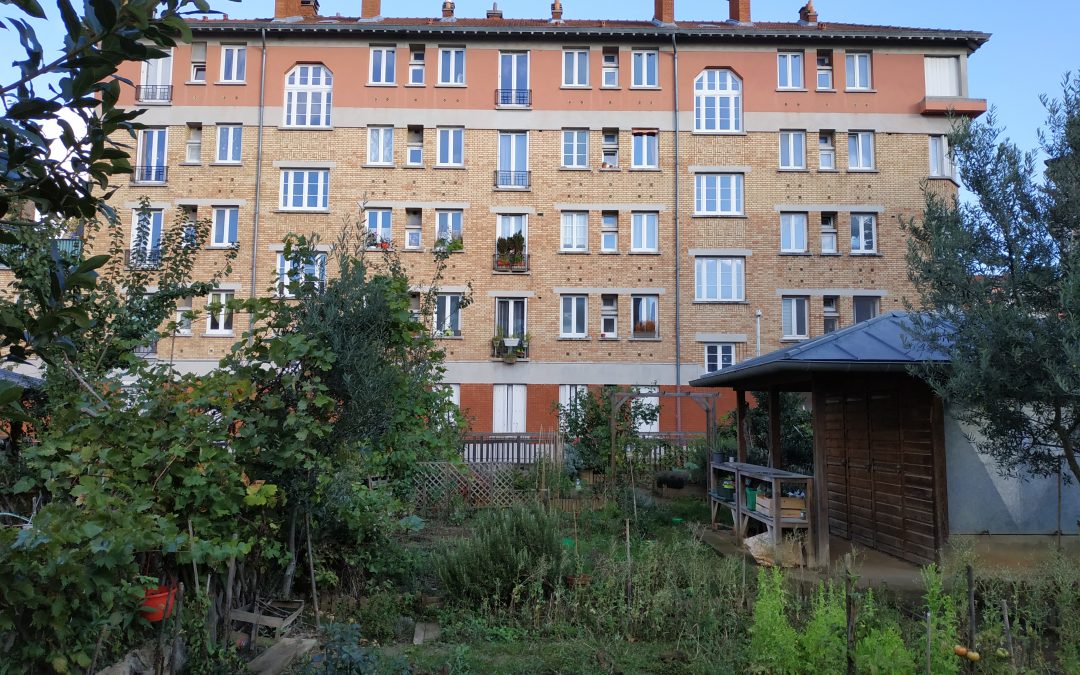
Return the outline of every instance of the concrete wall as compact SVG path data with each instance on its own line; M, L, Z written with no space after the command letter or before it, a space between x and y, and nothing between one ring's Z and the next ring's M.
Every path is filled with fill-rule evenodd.
M947 414L945 423L946 463L948 482L950 535L982 534L1016 534L1043 535L1055 533L1058 528L1058 477L1024 480L1000 477L992 458L978 453L969 438L977 438L977 429L963 425ZM1080 487L1074 482L1061 484L1062 496L1061 529L1065 535L1076 535L1080 524Z

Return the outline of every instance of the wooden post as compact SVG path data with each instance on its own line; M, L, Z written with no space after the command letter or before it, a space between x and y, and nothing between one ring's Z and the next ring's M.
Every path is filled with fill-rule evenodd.
M780 391L774 387L769 389L769 439L770 467L782 470L783 466L780 443L781 433L780 404Z
M932 629L932 615L931 611L927 611L926 615L927 635L927 640L925 658L925 675L932 675L932 640L933 636Z
M744 390L737 390L736 418L737 428L737 459L739 463L743 463L747 462L747 444L746 415L747 410L746 393Z
M1006 599L1001 599L1004 627L1006 636L1011 668L1014 672L1018 672L1016 664L1016 658L1008 608L1008 604Z
M306 512L306 519L307 546L308 552L309 568L314 614L317 632L321 632L321 625L317 591L313 558L310 512Z
M855 661L854 657L855 649L855 615L853 603L853 579L850 567L851 561L849 557L845 564L845 601L846 623L846 640L847 674L854 675L855 671Z
M827 476L827 453L825 419L825 393L819 389L819 385L815 382L812 400L813 441L814 445L813 476L813 494L807 505L811 526L814 554L814 566L825 568L830 564Z
M969 615L968 638L968 644L967 646L969 650L977 650L976 643L976 621L975 598L975 591L973 571L973 566L968 564L966 570L968 589L968 611ZM968 672L974 672L974 662L969 660L968 663Z

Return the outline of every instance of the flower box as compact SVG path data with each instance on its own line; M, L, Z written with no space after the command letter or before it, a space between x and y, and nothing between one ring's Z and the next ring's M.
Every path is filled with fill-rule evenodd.
M781 518L790 519L801 519L805 518L806 506L806 502L805 498L795 497L782 497L780 501ZM756 502L756 510L762 514L768 516L774 516L774 498L758 495Z

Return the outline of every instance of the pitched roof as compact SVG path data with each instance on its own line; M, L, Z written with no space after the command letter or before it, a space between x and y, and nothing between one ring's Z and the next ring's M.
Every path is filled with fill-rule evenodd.
M947 363L949 358L943 346L939 349L929 349L914 344L911 337L912 321L907 312L893 311L829 334L760 356L691 381L691 387L727 387L769 376L819 372L892 372L903 371L913 364L929 361Z

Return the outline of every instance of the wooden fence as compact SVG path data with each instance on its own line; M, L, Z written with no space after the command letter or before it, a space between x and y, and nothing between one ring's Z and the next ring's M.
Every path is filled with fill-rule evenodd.
M535 463L543 459L555 462L562 462L562 443L558 433L522 433L520 434L466 434L462 451L462 459L468 463L492 463L522 465Z

